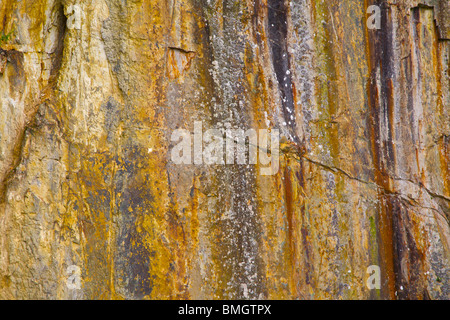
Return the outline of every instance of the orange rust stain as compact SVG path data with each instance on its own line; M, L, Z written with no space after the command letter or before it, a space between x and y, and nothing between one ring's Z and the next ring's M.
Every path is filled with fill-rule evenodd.
M440 161L442 170L442 174L444 185L445 193L450 196L450 137L445 137L444 135L438 143L440 152ZM435 65L435 73L437 77L436 85L437 85L436 92L437 90L437 103L438 111L439 115L443 115L444 111L445 105L442 98L443 97L442 84L443 79L442 78L441 70L444 70L440 57L442 57L442 50L440 46L440 42L436 40L434 43L435 47L434 48L435 52L434 56L436 61L434 65ZM438 37L438 30L436 27L435 32L435 36L437 40ZM448 77L450 77L450 68L448 68Z
M377 61L377 57L380 58L377 50L379 39L376 39L367 29L365 33L366 43L366 51L368 64L369 78L367 86L369 111L370 111L370 134L372 154L374 166L375 182L386 190L390 190L389 178L382 165L380 150L381 148L379 140L379 107L380 105L379 92L376 81L376 75ZM380 204L379 209L379 213L377 218L378 230L377 234L379 239L378 246L380 259L379 263L386 280L387 290L382 294L388 299L396 299L395 292L395 280L393 246L392 211L392 206L390 202L386 197L383 190L379 190L378 200ZM373 4L372 1L365 1L366 6Z
M297 263L297 257L296 242L297 244L295 233L296 225L294 217L294 204L293 187L291 177L291 169L289 165L290 160L287 160L285 169L284 170L284 181L283 179L285 194L286 215L287 225L287 240L288 260L289 267L291 271L290 281L291 293L294 297L299 297L299 293L297 284L298 278L298 272L296 267Z

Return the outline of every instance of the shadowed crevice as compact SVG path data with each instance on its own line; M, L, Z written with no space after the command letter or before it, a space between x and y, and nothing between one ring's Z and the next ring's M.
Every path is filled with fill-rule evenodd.
M294 85L292 80L291 65L289 56L287 43L288 29L288 11L284 0L268 0L268 33L272 56L272 62L274 70L278 83L278 87L280 94L283 116L290 135L292 140L297 143L301 143L297 135L294 99Z

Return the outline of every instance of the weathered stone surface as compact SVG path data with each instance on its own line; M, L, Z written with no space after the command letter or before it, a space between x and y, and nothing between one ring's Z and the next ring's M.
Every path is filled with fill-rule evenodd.
M259 299L450 299L450 6L447 0L358 1L354 0L127 0L0 0L0 30L13 36L0 44L0 299ZM171 160L171 132L180 127L192 132L195 120L210 128L279 129L290 147L283 146L278 175L260 176L258 165L175 165ZM372 291L366 286L368 266L381 267L381 289ZM381 7L381 28L372 30L366 27L368 5Z

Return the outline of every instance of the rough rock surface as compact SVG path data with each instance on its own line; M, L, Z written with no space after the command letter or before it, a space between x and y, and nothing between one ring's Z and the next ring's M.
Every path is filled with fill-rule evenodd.
M120 0L0 0L0 30L13 36L0 44L0 298L7 299L450 299L450 5L448 0ZM192 131L196 120L218 129L228 124L236 128L279 129L290 142L305 149L301 154L283 148L278 175L262 176L255 165L175 165L170 159L172 132L179 127ZM381 289L367 288L368 266L381 267ZM369 5L381 7L381 29L368 29Z

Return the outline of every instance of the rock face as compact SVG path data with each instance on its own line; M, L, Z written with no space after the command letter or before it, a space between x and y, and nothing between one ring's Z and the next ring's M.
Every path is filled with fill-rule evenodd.
M446 0L288 0L0 0L0 27L4 35L0 43L0 299L450 299L450 3ZM176 128L194 132L194 124L201 121L204 128L279 129L283 137L278 172L273 175L260 175L260 164L175 164L171 159Z

